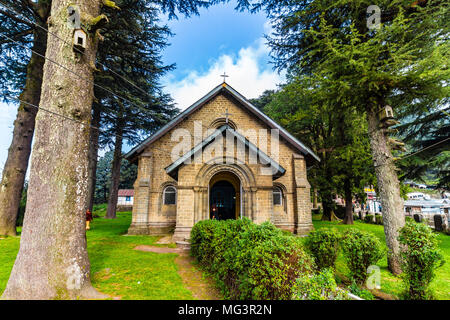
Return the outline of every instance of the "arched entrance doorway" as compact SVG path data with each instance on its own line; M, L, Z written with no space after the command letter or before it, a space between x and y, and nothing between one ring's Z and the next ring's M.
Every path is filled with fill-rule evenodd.
M239 218L241 206L241 186L239 178L231 172L219 172L211 178L209 186L209 197L210 219L223 220Z

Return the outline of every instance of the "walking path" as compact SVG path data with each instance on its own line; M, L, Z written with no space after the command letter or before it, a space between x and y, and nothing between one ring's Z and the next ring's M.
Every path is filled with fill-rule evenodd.
M175 261L178 267L178 272L186 288L191 291L195 299L204 300L220 300L222 297L218 290L215 288L213 280L206 276L204 274L195 263L194 259L190 256L188 251L177 248L159 247L144 245L139 245L133 249L135 250L158 253L174 253L178 254ZM168 237L162 237L156 244L167 244L171 243L171 239Z

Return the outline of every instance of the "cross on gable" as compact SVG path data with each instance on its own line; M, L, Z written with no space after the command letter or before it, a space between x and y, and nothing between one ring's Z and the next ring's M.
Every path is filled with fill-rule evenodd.
M232 114L228 112L228 108L226 108L226 112L223 114L222 115L226 116L226 123L228 126L229 120L229 116L233 115Z
M226 78L229 77L224 71L224 74L220 76L223 77L223 83L227 82L226 81Z

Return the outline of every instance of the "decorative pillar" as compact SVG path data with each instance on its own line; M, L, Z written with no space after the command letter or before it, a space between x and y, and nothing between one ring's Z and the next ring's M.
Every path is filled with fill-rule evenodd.
M313 229L311 209L312 209L312 206L310 198L310 185L307 179L306 162L303 156L297 154L293 154L293 170L295 186L295 197L296 211L294 215L295 233L302 235L305 235L309 233L309 231Z
M134 188L135 192L134 197L134 201L132 213L132 222L128 230L128 234L133 235L149 234L148 222L148 218L150 210L150 194L151 188L150 179L153 169L152 161L153 157L151 152L148 152L141 155L138 160L138 171L137 178L134 184Z
M203 220L207 220L210 219L209 212L209 194L208 189L207 187L203 187L202 192L203 209L202 214L203 212Z
M175 231L173 237L173 241L184 241L190 238L190 233L192 228L194 224L195 214L194 208L195 204L195 193L193 187L182 187L178 186L177 210L176 225Z

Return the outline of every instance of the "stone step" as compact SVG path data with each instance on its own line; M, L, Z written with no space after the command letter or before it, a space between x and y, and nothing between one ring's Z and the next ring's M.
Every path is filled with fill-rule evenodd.
M184 241L176 241L176 244L177 248L184 250L190 250L190 242Z

